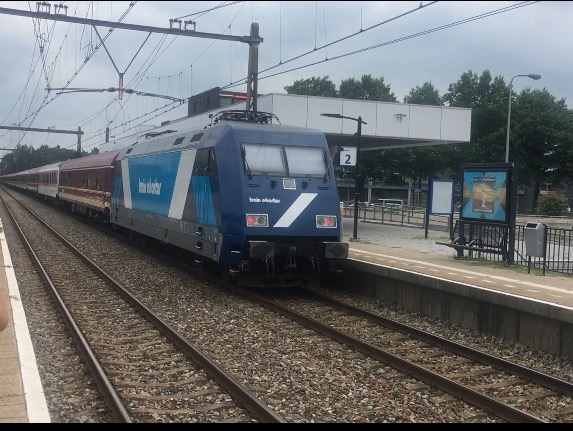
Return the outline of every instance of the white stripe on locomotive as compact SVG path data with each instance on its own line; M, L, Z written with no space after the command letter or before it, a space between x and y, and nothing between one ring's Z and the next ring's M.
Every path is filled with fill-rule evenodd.
M121 160L122 176L123 182L124 204L125 208L132 209L132 202L130 184L129 167L128 163L128 159Z
M197 152L195 149L190 151L186 151L182 153L179 162L172 198L170 205L168 216L177 219L181 221L186 201L189 185Z
M317 195L317 193L301 193L301 194L277 222L273 227L289 227L296 219L308 206Z

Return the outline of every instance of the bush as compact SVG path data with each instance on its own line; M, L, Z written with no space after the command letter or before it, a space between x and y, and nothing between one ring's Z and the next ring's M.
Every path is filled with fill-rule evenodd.
M567 211L568 202L565 197L555 193L548 193L543 195L540 195L537 201L537 206L536 213L546 215L560 215Z

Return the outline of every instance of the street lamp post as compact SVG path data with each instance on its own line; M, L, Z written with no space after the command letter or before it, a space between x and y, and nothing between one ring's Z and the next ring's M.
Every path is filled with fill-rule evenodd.
M535 74L519 74L512 77L510 81L509 88L509 100L508 113L507 130L506 141L505 162L508 163L509 161L509 148L510 126L511 113L512 93L512 84L513 80L517 77L527 77L532 79L537 80L541 79L541 75Z
M361 116L356 118L345 116L338 114L322 113L321 116L335 118L352 120L357 122L357 130L356 134L357 138L357 150L356 154L355 177L355 187L354 210L353 240L357 240L358 213L359 211L359 202L363 186L363 182L360 173L360 160L361 128L362 124L368 124L362 120Z

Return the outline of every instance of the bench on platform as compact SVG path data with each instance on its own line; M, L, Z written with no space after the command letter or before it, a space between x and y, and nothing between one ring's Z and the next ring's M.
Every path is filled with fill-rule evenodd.
M470 241L466 243L464 237L458 237L453 240L449 243L443 242L435 242L438 244L448 246L454 248L458 254L456 257L464 257L464 250L471 252L489 253L501 255L505 258L506 254L506 250L503 244L487 244L483 243L480 239L475 239Z
M454 248L457 253L457 257L464 257L464 250L469 251L470 255L474 252L501 255L503 260L507 260L508 254L507 244L508 233L508 229L503 226L480 222L463 222L463 225L458 219L450 236L452 242L435 242L438 244ZM456 230L458 235L454 237Z

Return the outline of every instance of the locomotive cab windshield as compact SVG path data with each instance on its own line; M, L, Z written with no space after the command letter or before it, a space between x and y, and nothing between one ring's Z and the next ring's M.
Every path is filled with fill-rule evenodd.
M276 176L299 176L321 178L325 178L329 177L323 149L315 147L304 147L300 146L286 147L279 145L242 143L242 150L245 174L250 177L253 175Z

